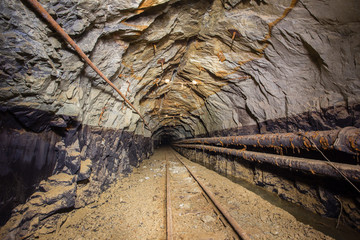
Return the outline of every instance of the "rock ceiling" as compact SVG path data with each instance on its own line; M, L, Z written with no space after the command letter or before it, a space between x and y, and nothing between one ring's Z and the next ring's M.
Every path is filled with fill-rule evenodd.
M331 4L317 1L299 0L256 1L250 0L216 0L212 1L164 0L43 1L42 4L62 27L70 34L89 57L144 115L151 128L152 132L144 128L137 114L125 106L122 101L58 36L27 7L16 1L0 4L3 35L1 39L8 47L1 47L1 60L5 67L1 74L8 80L1 87L2 101L12 104L21 104L61 114L75 116L85 124L124 129L147 135L152 133L154 137L166 134L175 138L187 137L229 128L256 124L263 121L359 100L359 29L359 14L345 14L360 9L357 0L350 1L346 7L337 0L330 0ZM334 6L339 6L340 11L335 11Z
M140 88L136 95L140 97L140 107L146 109L156 128L167 126L177 126L186 124L189 119L196 122L205 111L201 109L205 104L206 98L215 94L231 81L244 81L252 77L238 69L245 63L263 57L263 52L268 45L267 41L270 37L272 27L284 17L295 6L296 1L283 1L282 6L277 5L249 3L233 10L227 11L219 0L212 3L205 1L195 1L185 4L181 2L173 5L151 25L136 25L144 21L141 15L133 21L129 20L125 21L128 25L136 27L141 30L140 36L135 41L123 59L123 67L120 77L138 80Z

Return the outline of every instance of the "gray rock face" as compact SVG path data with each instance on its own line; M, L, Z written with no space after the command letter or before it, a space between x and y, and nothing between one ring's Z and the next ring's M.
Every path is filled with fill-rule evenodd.
M100 191L120 173L128 171L153 150L149 140L175 139L205 135L222 135L307 130L321 130L347 126L360 126L360 54L360 4L358 0L341 1L279 0L274 1L248 0L181 1L158 0L44 1L39 1L91 59L145 117L151 129L146 128L137 114L124 103L120 96L90 69L61 37L23 1L9 0L0 2L0 113L7 113L1 117L0 128L1 147L17 150L2 150L1 156L11 156L2 161L1 174L6 175L18 167L8 165L13 161L22 166L24 162L34 163L30 177L27 196L31 194L42 179L60 173L76 176L76 199L72 207L82 207L95 194ZM6 204L16 194L6 195ZM24 202L26 196L18 197L16 202ZM22 131L27 140L19 140ZM49 144L41 138L51 139ZM139 150L139 145L148 147Z
M359 101L359 70L358 66L359 24L359 2L354 0L346 4L338 0L327 1L243 1L103 1L94 2L82 1L43 1L45 7L98 66L146 117L154 133L159 136L171 130L171 135L178 138L211 133L221 130L257 124L270 120L294 116L310 111L319 111L334 106L351 106ZM93 70L86 66L61 38L21 2L9 1L2 3L0 25L2 30L0 55L1 55L3 81L0 90L3 104L27 105L39 109L72 116L89 125L126 129L149 136L151 132L141 129L139 117L124 105L121 98L96 75ZM26 24L30 18L33 24ZM172 80L165 84L166 79Z

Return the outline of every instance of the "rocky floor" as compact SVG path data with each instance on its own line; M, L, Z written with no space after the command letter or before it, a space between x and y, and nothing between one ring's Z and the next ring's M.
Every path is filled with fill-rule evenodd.
M48 223L29 238L51 239L166 239L166 204L165 200L166 192L165 180L166 176L165 154L170 157L175 152L170 149L158 149L150 159L146 160L128 176L115 183L101 195L98 201L83 208L62 214L54 227L50 218ZM264 200L252 192L201 166L181 158L188 164L193 171L213 192L252 239L333 239L311 227L296 220L294 216ZM180 163L173 158L169 157L170 165L170 175L173 188L171 197L173 212L174 235L179 239L232 239L236 237L230 228L222 224L201 193L200 189L189 177ZM218 231L224 231L220 234L216 235Z
M173 239L239 239L238 237L231 227L216 209L216 208L203 192L199 185L190 174L183 164L175 158L174 151L166 151L167 159L169 163L170 187L171 211L172 211Z

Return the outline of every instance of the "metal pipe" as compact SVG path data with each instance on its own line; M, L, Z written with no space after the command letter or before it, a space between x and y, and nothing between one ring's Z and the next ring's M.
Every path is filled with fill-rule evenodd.
M218 209L223 215L241 239L246 240L250 240L250 238L237 222L228 212L221 204L222 203L218 202L214 194L203 184L201 182L194 174L186 164L177 156L175 152L174 153L175 157L182 163L192 176L197 182Z
M86 63L88 63L91 68L102 78L116 91L131 108L135 110L136 113L140 116L144 123L148 128L150 130L149 126L142 115L130 102L120 91L97 67L95 65L85 54L69 35L64 31L61 27L50 15L42 6L37 0L24 0L27 2L53 27L75 50L81 57Z
M305 172L310 173L314 175L316 174L329 177L342 178L342 177L328 162L319 160L301 158L286 156L264 153L255 152L243 150L231 149L220 147L210 146L206 145L188 144L174 144L175 147L205 150L216 153L220 153L234 156L239 157L247 161L253 162L266 163L271 164L275 166L287 169L296 170ZM333 162L332 164L338 169L349 179L360 183L360 165L353 165Z
M187 139L177 142L180 144L198 144L219 145L224 146L231 145L260 147L285 148L290 148L294 149L296 148L310 150L315 150L314 143L320 149L329 150L334 149L352 154L359 154L360 150L360 129L353 127L347 127L342 129L325 131L317 131L293 133L260 134L254 135L236 136L220 137Z

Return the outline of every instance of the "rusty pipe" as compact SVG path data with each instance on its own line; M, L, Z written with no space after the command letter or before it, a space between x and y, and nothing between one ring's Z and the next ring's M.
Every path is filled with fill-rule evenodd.
M37 0L24 0L28 3L59 33L75 50L86 63L102 78L115 90L132 109L140 116L144 123L148 128L150 130L149 126L142 115L130 102L120 91L97 67L95 65L85 54L81 49L75 42L64 30L51 16L43 7Z
M210 152L226 154L240 158L250 162L267 163L278 167L310 173L314 175L316 174L329 177L340 178L342 177L328 162L319 160L301 158L288 156L284 156L272 154L255 152L243 150L232 149L220 147L204 145L192 144L174 144L175 147L184 148L206 150ZM333 162L332 164L338 169L349 179L360 183L360 165L353 165L349 164L337 163Z
M166 152L165 152L166 170L166 201L167 209L166 213L167 219L166 224L167 222L167 240L171 240L173 239L172 234L173 236L172 220L172 211L171 204L170 185L170 177L169 166L169 162L167 158Z
M257 147L278 147L295 149L296 148L310 150L315 150L314 143L319 149L328 150L334 149L352 154L359 154L360 150L360 129L353 127L347 127L342 129L325 131L317 131L294 133L259 134L255 135L234 136L205 138L197 138L182 140L176 143L192 144L196 144L219 145L224 146L233 145L244 146L242 145Z

